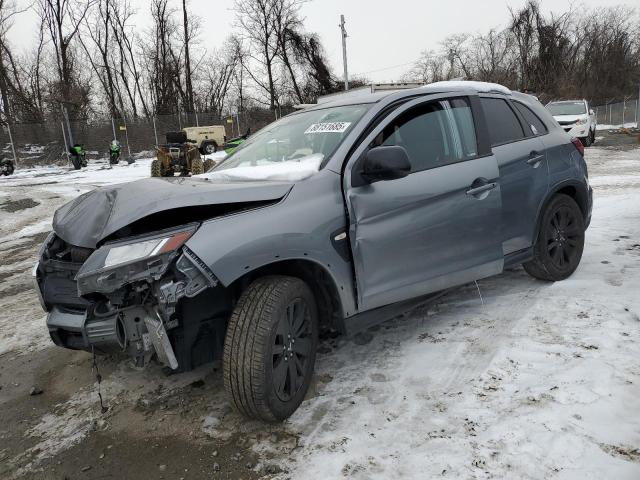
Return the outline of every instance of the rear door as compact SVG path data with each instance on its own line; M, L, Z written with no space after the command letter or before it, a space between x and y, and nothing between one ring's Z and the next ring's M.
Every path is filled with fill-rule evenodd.
M372 131L351 157L345 176L345 188L350 220L350 238L356 273L359 309L366 310L397 302L501 272L503 266L501 226L501 200L497 160L489 151L479 152L475 124L470 101L466 96L426 102L418 99L396 110ZM405 178L362 185L357 181L361 162L367 150L379 145L401 145L407 150L412 166L412 172Z
M502 97L482 97L481 101L493 150L498 163L502 197L502 229L503 234L502 245L504 256L527 248L533 244L538 208L548 189L548 168L546 150L540 136L547 133L543 123L523 104L516 101L512 102ZM520 111L524 112L529 118L528 122Z

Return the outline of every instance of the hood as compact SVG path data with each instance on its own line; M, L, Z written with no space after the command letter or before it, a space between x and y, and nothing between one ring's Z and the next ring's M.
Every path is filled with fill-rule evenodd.
M151 178L129 183L99 188L83 195L65 205L56 211L53 221L53 228L57 235L70 244L86 248L95 248L103 240L124 228L152 217L161 228L188 223L196 219L203 220L245 208L249 205L278 200L284 197L294 184L290 182L231 182L215 181L199 178L176 177L178 178ZM195 213L208 218L195 218ZM167 224L162 226L163 218Z

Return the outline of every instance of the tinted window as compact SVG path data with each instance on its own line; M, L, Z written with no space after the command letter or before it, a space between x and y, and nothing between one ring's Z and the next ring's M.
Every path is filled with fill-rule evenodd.
M525 136L521 125L516 115L505 100L494 98L481 98L481 102L483 107L490 137L492 145L497 145L506 143L521 139Z
M539 135L544 134L548 132L547 128L537 115L528 107L521 103L516 101L512 103L523 116L533 135Z
M436 102L421 106L406 112L389 124L372 143L371 147L380 146L402 146L407 150L412 166L412 172L420 171L453 163L477 155L477 148L474 124L469 103L464 99L454 102Z

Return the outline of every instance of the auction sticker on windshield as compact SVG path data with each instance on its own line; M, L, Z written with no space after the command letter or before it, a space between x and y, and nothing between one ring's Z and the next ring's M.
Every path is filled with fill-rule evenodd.
M342 133L346 131L351 124L351 122L333 122L329 123L322 123L312 124L303 134L330 133Z

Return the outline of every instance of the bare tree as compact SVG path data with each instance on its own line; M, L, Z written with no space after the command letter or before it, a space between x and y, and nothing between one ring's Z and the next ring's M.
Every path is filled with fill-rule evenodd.
M194 113L194 98L192 78L192 74L190 52L190 45L192 34L193 33L189 28L188 13L186 4L186 0L182 0L183 24L184 43L185 63L185 108L188 113Z
M173 18L173 12L168 5L168 0L151 0L151 12L153 23L149 41L145 48L146 65L150 90L156 113L162 114L175 113L178 108L178 100L180 96L180 76L179 53L175 52L174 40L177 30L177 26Z
M67 104L74 105L77 111L86 102L87 90L78 84L78 77L74 71L74 54L73 43L83 21L90 9L94 4L96 0L38 0L38 11L44 26L48 32L55 54L58 79L58 87L60 94L60 102Z
M241 28L243 37L247 40L250 46L249 56L259 68L251 68L245 63L245 70L258 87L265 92L269 100L269 108L274 110L279 102L276 87L276 60L279 52L279 48L276 24L274 20L279 0L236 0L235 7L237 25ZM266 82L262 80L261 75L256 72L261 68L266 76Z
M142 84L143 75L139 66L140 62L140 56L133 45L141 42L135 30L134 26L129 23L133 21L134 12L130 7L129 2L119 2L113 3L111 18L114 41L118 47L119 59L118 77L126 94L132 109L132 113L135 119L138 115L138 107L137 102L140 102L144 115L148 117L152 115L151 114Z
M78 36L80 42L95 73L103 89L107 102L109 112L112 117L119 117L123 103L117 88L114 68L112 64L116 62L111 47L112 40L111 35L113 25L111 16L113 0L99 0L91 14L85 16L84 22L85 28ZM91 48L84 39L85 35L90 39L95 49Z

